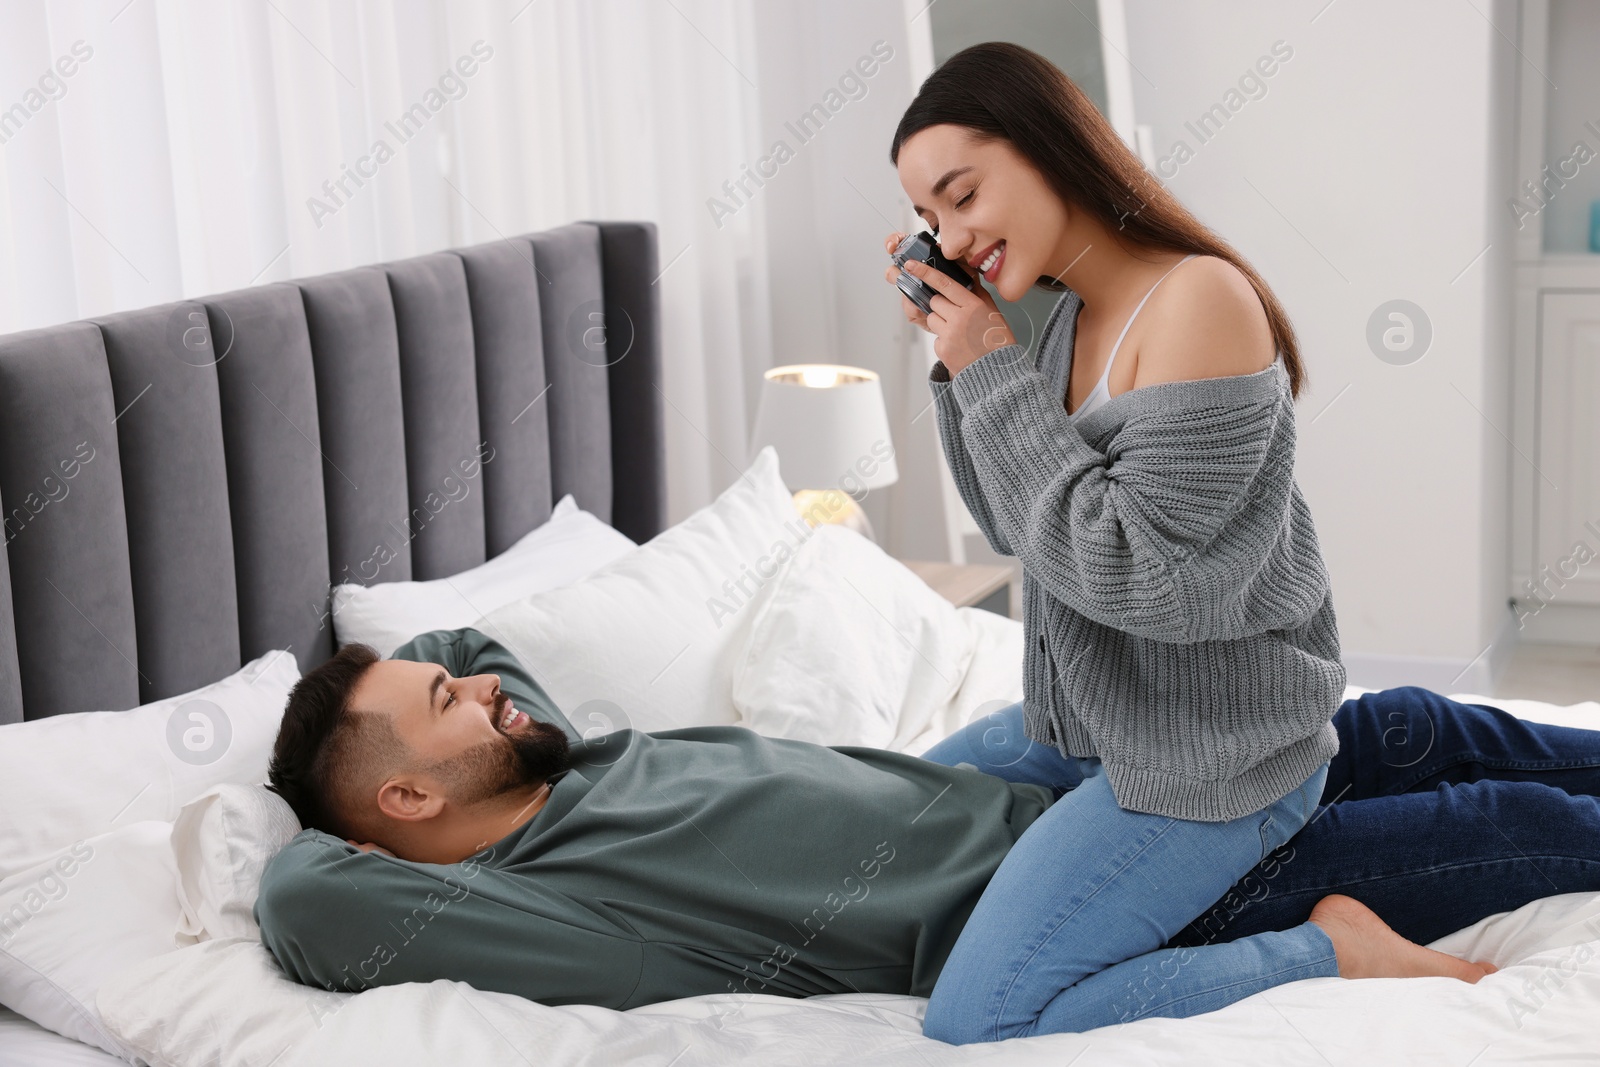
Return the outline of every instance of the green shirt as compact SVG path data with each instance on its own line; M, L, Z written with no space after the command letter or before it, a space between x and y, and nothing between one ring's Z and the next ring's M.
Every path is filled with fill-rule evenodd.
M468 860L442 866L365 853L322 831L304 830L270 861L254 912L265 944L291 976L306 984L351 991L401 982L451 979L553 1005L583 1003L623 1010L670 999L730 991L790 996L858 992L928 995L965 921L1008 849L1054 799L1051 790L886 750L770 738L738 726L702 726L646 733L627 728L583 739L507 649L477 630L424 633L396 651L395 658L440 664L456 676L495 672L518 708L567 730L575 759L530 821Z

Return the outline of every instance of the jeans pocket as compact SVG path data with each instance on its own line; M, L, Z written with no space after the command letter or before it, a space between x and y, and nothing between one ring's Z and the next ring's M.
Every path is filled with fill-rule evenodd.
M1259 829L1260 835L1260 851L1258 862L1263 861L1277 846L1274 842L1278 833L1270 809L1268 809L1261 813L1262 816Z
M1317 807L1326 781L1329 765L1325 763L1315 771L1298 787L1262 811L1259 826L1262 846L1261 859L1284 844L1308 823Z
M1260 826L1261 850L1259 859L1264 860L1268 855L1288 841L1303 826L1304 820L1298 818L1299 804L1296 794L1291 794L1263 811Z

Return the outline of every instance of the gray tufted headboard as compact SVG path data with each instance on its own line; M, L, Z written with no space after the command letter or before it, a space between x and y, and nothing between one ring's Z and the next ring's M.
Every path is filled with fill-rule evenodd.
M290 648L304 671L332 655L331 584L438 578L486 561L544 520L563 494L641 544L663 528L664 508L656 227L650 222L578 222L536 234L0 337L0 506L5 533L0 578L0 723L79 711L130 707L208 684L273 648Z

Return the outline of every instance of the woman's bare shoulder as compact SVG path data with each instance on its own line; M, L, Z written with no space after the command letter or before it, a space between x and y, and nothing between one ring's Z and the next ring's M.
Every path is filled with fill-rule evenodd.
M1162 283L1163 297L1139 345L1137 385L1256 373L1271 365L1276 351L1266 311L1248 277L1227 260L1203 254L1174 270Z

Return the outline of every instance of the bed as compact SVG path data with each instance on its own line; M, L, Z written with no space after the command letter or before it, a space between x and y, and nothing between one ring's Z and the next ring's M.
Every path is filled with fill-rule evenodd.
M946 605L867 540L837 528L798 534L774 457L765 449L713 505L666 527L656 231L650 222L596 221L329 275L273 284L0 338L0 499L7 565L0 568L0 760L0 1063L65 1065L115 1062L256 1064L537 1062L544 1064L904 1063L1493 1062L1600 1059L1594 1017L1600 998L1600 895L1553 896L1450 935L1435 947L1497 962L1502 971L1481 983L1313 980L1273 989L1207 1016L957 1048L920 1037L921 998L881 995L691 997L623 1012L595 1007L553 1008L444 981L336 995L291 984L225 907L207 912L181 845L242 848L196 806L230 788L257 790L283 686L331 654L370 593L372 619L425 627L500 618L519 604L545 615L504 622L506 643L538 659L564 638L580 650L534 672L581 729L724 722L825 743L867 743L917 753L979 712L1021 699L1022 624L984 611ZM783 527L794 540L793 560L708 637L676 690L654 683L652 702L632 703L591 680L628 668L583 657L583 598L606 582L640 598L629 653L640 662L671 651L653 623L682 590L658 576L673 567L693 590ZM133 938L117 902L97 900L94 878L153 898L137 961L112 967L74 935ZM44 863L67 841L104 854L6 929L6 885L39 886ZM502 568L531 545L553 552L557 526L568 570L557 584L493 607L510 587ZM1524 717L1587 727L1600 722L1600 706L1494 701ZM407 617L382 592L428 589L446 599ZM114 815L73 805L113 786L133 795ZM841 683L792 700L797 680L832 672ZM240 853L223 861L236 875L263 857ZM34 831L59 818L57 838Z

